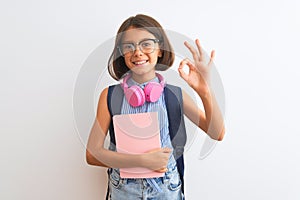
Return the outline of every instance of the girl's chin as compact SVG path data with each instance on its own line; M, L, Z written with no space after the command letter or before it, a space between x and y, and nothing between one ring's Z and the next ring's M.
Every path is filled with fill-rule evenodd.
M131 71L136 72L148 72L153 70L154 72L155 70L155 66L150 65L148 64L149 65L137 66L131 66L130 69Z
M148 76L153 76L154 73L155 75L155 70L149 69L151 70L147 69L137 68L132 68L131 71L133 74L141 76L150 75Z

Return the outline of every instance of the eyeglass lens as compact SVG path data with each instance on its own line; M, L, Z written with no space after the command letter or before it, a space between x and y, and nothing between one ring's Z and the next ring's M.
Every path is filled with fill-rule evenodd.
M155 41L151 39L147 39L149 40L144 40L140 42L136 45L132 43L123 43L121 46L121 52L123 55L127 54L131 54L136 50L136 46L139 46L139 49L144 53L152 53L154 51L155 47Z

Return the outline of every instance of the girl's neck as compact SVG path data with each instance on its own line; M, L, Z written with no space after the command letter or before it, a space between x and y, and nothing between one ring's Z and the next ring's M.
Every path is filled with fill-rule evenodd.
M156 75L154 72L153 74L141 75L132 73L132 74L131 78L136 82L140 84L147 82L155 78L156 76Z

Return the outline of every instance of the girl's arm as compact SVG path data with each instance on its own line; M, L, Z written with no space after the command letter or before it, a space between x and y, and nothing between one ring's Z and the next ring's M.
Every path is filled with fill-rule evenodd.
M208 99L202 98L201 98L204 106L205 112L202 111L187 93L183 91L183 100L184 112L187 117L196 125L209 135L212 139L220 141L223 139L225 133L222 116L218 108L215 111L215 113L213 113L213 109L214 105L217 105L215 98L211 97L211 99L207 98ZM207 119L211 119L212 120L207 120Z
M164 170L160 170L166 168L170 152L170 149L160 149L154 150L148 153L136 155L125 154L112 151L108 150L104 148L104 141L108 131L111 119L109 111L107 105L107 98L108 88L103 90L100 96L98 104L97 115L89 137L86 152L86 159L88 164L107 167L116 168L146 167L150 169L159 171L164 172Z
M223 139L225 132L223 117L220 111L219 107L209 83L210 70L213 60L215 52L212 50L210 60L206 65L204 58L204 54L200 45L199 40L196 40L196 43L198 50L197 52L189 43L185 42L185 46L189 49L193 56L194 62L192 62L188 59L184 59L180 64L178 70L181 76L195 91L201 99L204 107L204 112L198 108L198 107L188 94L183 91L183 100L184 112L187 117L196 125L204 131L213 139L221 141ZM186 64L189 68L189 72L187 75L183 70L183 68Z

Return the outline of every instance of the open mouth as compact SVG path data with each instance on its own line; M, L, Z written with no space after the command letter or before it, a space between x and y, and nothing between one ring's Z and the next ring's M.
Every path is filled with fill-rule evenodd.
M143 61L138 61L132 62L134 65L139 66L143 65L149 62L147 61L149 60L141 60Z

